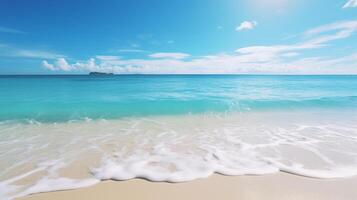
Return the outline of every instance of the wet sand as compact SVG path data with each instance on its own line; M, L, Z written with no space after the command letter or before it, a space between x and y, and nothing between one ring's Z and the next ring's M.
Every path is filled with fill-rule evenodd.
M357 177L334 179L317 179L298 176L281 172L281 173L259 176L230 176L214 175L208 178L182 183L157 183L139 179L124 181L105 181L90 187L73 190L34 194L19 199L26 200L99 200L116 200L120 199L141 200L143 199L148 200L185 200L197 199L214 200L218 199L231 200L253 200L257 199L268 200L347 200L353 200L357 199Z

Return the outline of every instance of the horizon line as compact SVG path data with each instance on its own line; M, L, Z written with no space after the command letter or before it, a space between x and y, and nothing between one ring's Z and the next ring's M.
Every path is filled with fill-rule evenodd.
M138 73L122 74L117 74L91 75L88 73L86 74L0 74L0 76L92 76L96 77L109 76L134 76L132 75L141 76L156 76L160 75L164 76L187 75L201 76L218 75L226 76L229 75L235 76L239 75L260 76L357 76L357 74L261 74L245 73L247 74L242 73L238 73L234 74L230 73L224 74L225 73L213 74L194 74L196 73L188 74L159 74L161 73L155 74L142 74Z

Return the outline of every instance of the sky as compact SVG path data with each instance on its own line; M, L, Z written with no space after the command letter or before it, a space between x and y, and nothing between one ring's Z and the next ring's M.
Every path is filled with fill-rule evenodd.
M357 0L187 0L55 0L34 0L30 1L16 0L0 0L0 74L86 74L91 71L108 72L119 74L357 74Z

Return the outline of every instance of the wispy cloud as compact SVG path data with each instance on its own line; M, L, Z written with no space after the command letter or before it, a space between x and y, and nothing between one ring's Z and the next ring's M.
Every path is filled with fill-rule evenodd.
M66 57L65 55L56 53L51 51L42 50L32 49L25 49L12 46L13 45L9 45L3 44L2 46L0 43L0 50L1 56L6 57L11 57L28 58L47 59L56 59Z
M15 50L8 55L15 57L32 58L49 59L54 59L62 57L66 57L64 55L51 52L48 51L34 50L17 49Z
M339 74L344 73L357 74L357 52L347 55L339 57L327 57L319 56L311 57L304 55L309 51L315 49L330 48L334 41L349 38L357 29L357 20L352 21L345 21L325 25L308 30L304 33L305 37L301 41L294 44L278 44L267 46L250 46L238 48L235 53L209 55L191 58L188 54L180 53L158 53L149 55L150 59L124 59L117 57L108 57L111 59L92 58L85 62L81 61L70 64L59 59L52 64L44 61L42 65L50 70L100 71L119 73L167 74L165 73L188 74L196 73L211 74L236 73L251 73L259 74L263 73L284 74Z
M23 31L11 28L5 27L0 26L0 32L8 33L19 34L25 34L25 32L23 32Z
M283 54L289 54L294 53L305 50L322 48L327 46L329 42L340 39L343 39L351 36L351 34L357 30L357 20L353 21L346 21L329 24L314 28L309 30L304 33L305 36L310 38L309 40L294 44L290 45L282 45L260 46L253 46L241 48L237 49L236 52L246 56L254 57L258 60L265 59L272 59L278 57Z
M312 36L320 34L325 32L334 31L339 31L338 34L332 35L327 35L327 37L323 37L327 39L327 40L336 39L340 39L345 37L349 37L352 33L353 32L357 30L357 20L352 20L350 21L342 21L325 25L314 28L307 31L305 33L306 36Z
M172 53L162 52L160 53L156 53L149 55L149 57L154 58L161 58L178 59L182 59L186 58L190 56L189 54L176 52Z
M342 7L344 8L348 8L357 7L357 0L348 0L348 2Z
M116 60L120 59L122 57L116 56L102 55L100 56L96 56L97 59L105 61Z
M241 23L236 29L236 31L250 30L255 28L258 24L256 21L245 21Z

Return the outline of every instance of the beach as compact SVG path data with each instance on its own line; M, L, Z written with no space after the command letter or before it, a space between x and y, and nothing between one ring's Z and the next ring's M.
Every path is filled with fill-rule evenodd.
M355 117L343 120L343 124L329 124L331 115L327 113L322 117L321 112L315 113L275 113L268 113L216 115L197 115L168 117L134 118L119 120L80 121L76 122L51 124L34 123L18 125L6 124L1 126L3 133L2 149L7 151L7 157L0 164L6 170L2 172L2 194L5 199L10 199L27 196L38 198L66 198L60 195L79 195L79 200L92 192L99 194L115 193L123 188L130 199L135 198L137 189L145 187L152 196L161 191L191 194L190 189L197 187L192 194L201 195L202 188L207 187L204 191L216 185L226 194L228 199L254 191L259 195L267 193L275 200L275 196L293 195L296 188L303 191L300 195L311 195L316 192L325 200L323 190L334 191L332 197L340 194L355 195L350 183L355 183L356 170L354 128ZM59 190L72 190L68 192L51 192ZM144 180L131 180L140 177ZM297 126L297 122L305 124ZM178 198L185 196L173 195ZM238 188L245 188L242 192Z
M317 1L291 0L228 0L224 1L190 0L152 0L148 1L118 0L95 1L81 0L42 0L36 1L14 0L0 0L0 200L357 200L357 0Z
M240 199L245 200L257 200L259 199L270 200L353 200L357 195L357 190L354 188L357 183L357 178L355 177L340 179L315 179L293 175L285 173L279 173L275 174L258 176L230 176L214 175L208 178L185 183L155 183L144 180L137 179L128 181L106 181L90 187L76 190L64 191L37 194L22 198L18 198L24 200L61 200L59 199L94 200L101 199L106 200L125 199L140 200L144 199L146 200L169 199L175 200L190 199L196 199L215 200L219 199L232 200Z
M160 198L195 199L217 199L219 195L227 199L241 198L246 199L287 199L290 195L292 199L352 199L356 194L351 187L356 184L357 166L357 98L356 77L352 76L190 76L114 76L94 78L90 76L27 76L0 78L0 87L5 95L0 101L3 108L0 113L0 169L0 199L7 200L22 198L65 199L100 199L103 194L109 199L119 196L129 199L156 199ZM330 87L343 88L332 92Z

